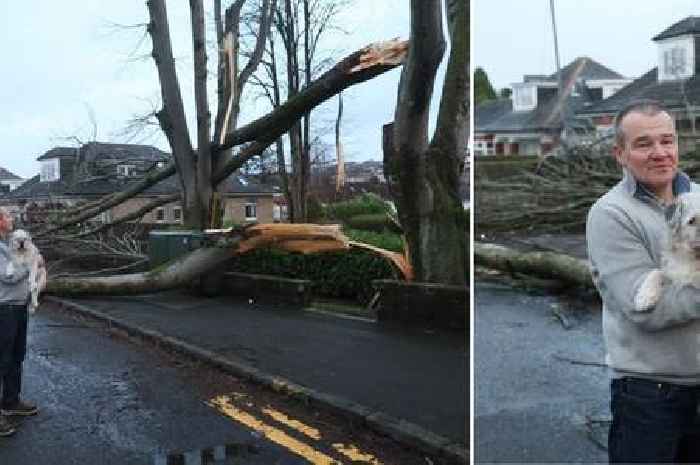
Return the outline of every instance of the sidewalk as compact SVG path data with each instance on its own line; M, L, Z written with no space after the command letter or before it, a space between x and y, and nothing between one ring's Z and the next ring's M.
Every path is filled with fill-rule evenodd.
M214 359L225 359L244 371L282 378L307 388L325 398L331 397L357 404L355 408L380 421L387 415L413 424L436 435L432 442L442 443L446 449L468 449L468 342L462 333L455 333L383 326L369 320L342 317L311 311L288 305L260 305L231 297L204 298L178 292L169 292L142 296L57 299L65 304L77 304L73 309L109 319L121 325L181 342L196 352L207 353ZM410 432L413 426L407 423L402 430Z

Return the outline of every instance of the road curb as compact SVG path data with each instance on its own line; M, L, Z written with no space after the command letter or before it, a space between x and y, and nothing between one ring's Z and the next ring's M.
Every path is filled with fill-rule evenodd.
M116 328L160 346L192 358L233 375L245 378L258 384L307 402L315 403L353 420L361 422L377 432L384 434L409 447L460 464L467 464L469 460L469 451L460 444L426 429L418 425L369 408L345 398L322 392L293 382L285 378L270 374L241 362L230 360L216 353L179 339L165 335L155 330L142 328L118 318L66 299L46 295L44 300L56 304L61 308L103 323L109 328Z

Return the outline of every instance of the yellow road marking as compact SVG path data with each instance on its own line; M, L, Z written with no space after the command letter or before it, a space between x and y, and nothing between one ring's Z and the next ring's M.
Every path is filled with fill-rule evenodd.
M291 419L283 413L268 407L261 410L276 421L298 431L315 440L319 440L322 438L319 430L309 426L299 421Z
M352 445L345 445L341 443L333 443L333 448L337 451L350 459L355 462L363 462L372 465L382 465L382 463L374 456L370 454L365 454L360 451L356 446Z
M282 431L259 420L252 415L237 408L230 401L230 397L226 396L217 396L206 403L215 408L221 413L239 422L248 427L261 433L268 439L284 447L293 453L302 457L314 465L332 465L341 463L306 444L291 437Z

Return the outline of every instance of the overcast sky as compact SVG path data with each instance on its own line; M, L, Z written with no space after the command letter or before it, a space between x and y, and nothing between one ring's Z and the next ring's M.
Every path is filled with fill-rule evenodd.
M581 56L587 56L628 77L638 77L657 65L656 45L650 39L676 22L689 16L700 15L700 1L691 0L554 0L561 67ZM485 69L495 90L522 81L523 74L553 74L556 70L549 0L472 0L472 63Z
M160 96L155 68L152 59L140 57L151 52L150 38L143 39L143 29L115 29L112 24L132 25L149 21L145 0L106 1L102 0L32 0L28 2L3 1L0 7L0 33L4 65L0 80L0 139L3 143L0 155L0 166L26 178L39 173L36 158L54 146L75 146L75 142L61 138L75 136L88 141L91 135L90 111L96 116L98 141L122 142L119 133L132 116L147 113ZM350 160L381 159L381 125L392 120L400 71L394 70L378 78L353 87L344 94L344 128L346 151ZM396 37L408 38L409 14L408 0L354 0L354 5L344 12L339 22L349 35L334 33L322 44L326 52L336 50L339 58L367 44ZM180 82L188 114L190 130L194 129L191 68L191 42L188 1L168 1L169 15ZM314 119L332 122L338 101L334 100L315 114ZM263 112L262 103L247 101L248 111L242 115L242 124ZM143 141L169 151L164 138L159 136ZM213 0L205 0L205 9L213 4ZM436 88L439 96L440 80Z

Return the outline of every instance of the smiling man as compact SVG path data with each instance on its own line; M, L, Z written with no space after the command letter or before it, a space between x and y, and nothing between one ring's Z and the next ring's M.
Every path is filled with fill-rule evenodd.
M662 249L668 229L667 220L673 211L675 198L681 194L700 189L678 167L678 142L673 118L657 101L638 101L621 110L615 121L616 136L614 156L623 169L623 179L592 206L587 219L587 246L593 280L603 300L603 331L606 347L606 360L611 370L611 400L612 420L609 437L609 457L611 462L700 462L700 420L697 411L700 394L700 289L690 285L665 284L659 300L655 306L641 310L635 308L634 301L644 279L654 270L660 268Z
M11 256L6 243L8 236L13 229L13 218L4 208L0 206L0 385L2 392L0 399L0 436L9 436L15 433L15 427L7 420L7 416L26 416L35 415L38 411L35 406L20 400L22 373L22 367L26 351L27 335L27 306L29 298L29 271L26 266L12 263Z

